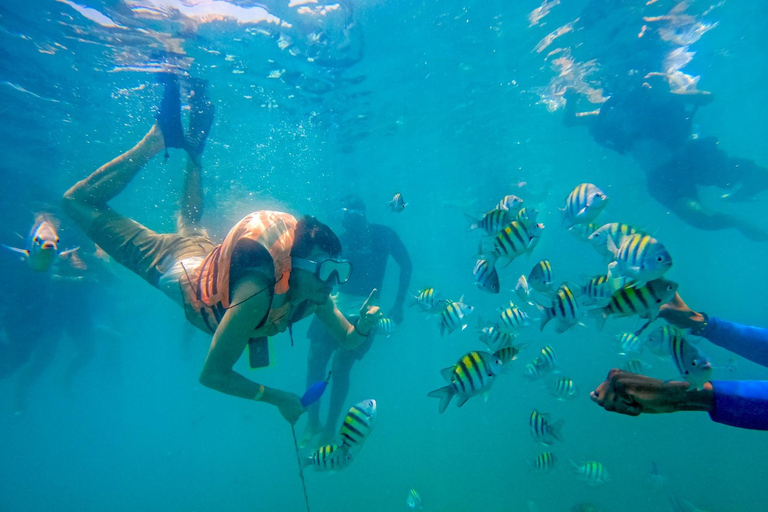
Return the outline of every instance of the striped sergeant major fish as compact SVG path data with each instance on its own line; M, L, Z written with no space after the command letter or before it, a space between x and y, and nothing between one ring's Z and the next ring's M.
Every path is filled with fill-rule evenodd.
M637 315L652 321L657 318L662 305L672 300L678 288L678 283L661 278L649 282L641 287L630 287L626 286L614 292L608 305L604 307L592 310L588 313L596 319L598 331L603 328L606 319L610 316L623 317Z
M341 470L347 467L352 462L353 456L346 448L333 444L328 444L318 448L301 461L302 469L313 465L316 471L332 471Z
M618 355L627 355L628 353L641 352L644 344L644 339L632 333L622 333L616 337L622 351Z
M556 458L554 454L550 452L544 452L538 456L531 462L528 463L529 469L541 473L548 472L552 470L556 462Z
M521 275L517 282L514 290L519 299L524 303L531 305L533 305L530 299L530 287L528 283L526 275Z
M603 484L610 480L610 476L602 463L594 461L590 461L577 464L571 461L571 464L578 478L586 482L591 486L595 486Z
M545 444L549 445L553 444L555 440L562 442L562 438L560 434L560 430L564 423L563 419L551 424L550 415L545 413L541 413L534 408L530 416L529 423L530 431L534 439Z
M26 262L31 269L37 272L47 272L55 262L57 258L73 252L79 249L78 247L59 252L58 245L60 240L52 219L45 214L41 214L36 217L36 222L32 227L26 241L25 249L21 249L1 244L0 245L6 249L21 255L21 259Z
M539 330L543 330L547 323L554 319L556 320L555 329L556 333L563 333L571 327L580 322L581 312L576 297L567 284L562 284L558 289L555 295L551 306L547 307L537 304L538 309L543 313Z
M511 301L510 305L502 310L500 314L498 323L496 327L500 331L508 333L515 333L522 328L530 326L530 319L527 313L514 305Z
M558 360L557 354L552 346L549 345L544 347L541 351L539 356L537 359L537 365L544 369L552 370L556 369Z
M607 204L608 196L601 191L597 186L589 183L582 183L575 188L566 198L566 204L565 208L561 208L563 215L563 227L569 228L577 224L583 224L592 222L601 212Z
M413 510L422 510L423 508L422 500L417 490L411 489L409 492L406 503L409 508Z
M493 248L489 255L486 256L487 259L493 258L495 260L502 258L507 258L510 262L521 255L532 251L543 231L544 225L540 223L528 226L517 221L513 221L507 225L497 233L493 240ZM485 254L481 243L481 254Z
M463 330L468 326L467 316L474 311L474 307L468 305L463 303L463 297L457 302L447 300L446 305L440 314L440 334L442 338L446 334L446 330L449 335L458 329Z
M585 285L575 285L573 289L578 290L579 298L579 302L584 305L604 307L609 303L613 293L627 283L625 279L613 278L607 275L597 275L588 279Z
M499 293L500 289L500 282L498 274L493 263L485 259L478 259L473 270L473 274L475 277L475 285L481 290L493 294Z
M514 195L507 195L496 205L495 209L509 210L513 211L519 208L523 203L523 199L520 198Z
M388 337L396 330L397 326L393 320L389 318L383 317L377 321L374 328L376 333L382 334L386 337Z
M588 240L593 246L598 253L606 257L613 256L613 252L609 248L609 238L615 247L621 247L624 239L634 234L641 233L640 230L630 225L621 223L609 223L601 226L588 236Z
M572 379L567 377L561 377L554 381L549 392L559 400L565 400L574 398L577 395L578 391Z
M411 307L418 305L423 312L432 313L439 313L445 306L445 300L436 292L434 288L429 287L421 290L415 295L413 296L414 300L411 304Z
M541 260L534 266L527 277L527 281L531 288L543 294L550 294L554 292L552 285L553 281L553 273L551 265L548 260Z
M495 327L492 326L488 327L484 327L480 328L479 339L488 346L490 350L495 351L512 345L515 338L514 334L501 331ZM478 320L479 324L482 324L482 320Z
M521 347L513 345L509 345L494 352L493 355L495 357L500 361L502 365L506 365L510 363L517 358L518 354L520 353Z
M698 389L702 389L705 383L710 380L712 369L712 365L706 356L694 345L686 340L684 336L680 332L670 337L670 353L680 375L693 386Z
M441 371L443 378L450 384L431 392L427 396L440 399L439 413L444 413L454 395L458 397L457 407L461 407L470 398L479 394L485 394L486 398L496 376L501 370L502 364L500 360L488 352L474 351L463 355L456 364Z
M630 279L635 287L639 287L650 281L661 277L672 267L672 258L664 246L651 236L637 233L624 238L620 246L616 246L611 239L608 239L608 248L614 256L614 261L608 265L608 274L612 277L624 277Z
M504 209L495 209L487 212L479 219L469 215L465 214L470 223L466 231L471 231L476 229L480 229L485 232L486 235L491 236L495 235L505 226L515 219L514 214L508 210Z
M389 207L391 212L398 213L403 211L407 205L405 202L401 193L396 193L391 201L387 203Z
M524 207L519 210L514 220L516 220L521 223L529 226L537 223L537 219L540 212L537 208L529 207Z
M342 447L349 450L359 450L371 432L377 415L377 405L375 400L370 399L359 402L351 407L348 411L342 424L339 434L342 441Z
M568 228L568 231L578 239L582 241L588 241L590 235L591 235L600 227L596 224L592 223L588 223L584 224L577 224Z

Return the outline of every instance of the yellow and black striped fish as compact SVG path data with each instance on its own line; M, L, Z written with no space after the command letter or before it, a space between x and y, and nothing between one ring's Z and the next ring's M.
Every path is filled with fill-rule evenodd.
M515 220L525 225L529 226L537 223L537 220L539 212L538 208L528 207L524 207L526 208L521 208L518 212Z
M633 280L635 286L642 286L647 282L662 277L672 267L672 258L664 246L654 238L649 235L637 233L623 239L621 246L616 246L609 237L608 242L608 248L614 255L614 261L610 264L608 273L612 277L623 277Z
M496 259L501 258L506 258L512 261L517 257L532 250L536 242L543 232L544 225L540 223L528 226L518 221L513 221L507 225L494 237L493 244L493 255Z
M561 208L563 215L563 227L569 228L576 224L580 224L589 223L595 219L607 204L608 198L599 188L592 184L584 183L579 185L567 196L565 208Z
M478 259L473 270L476 286L481 290L489 293L496 294L500 292L500 285L499 276L496 270L493 262L485 259Z
M411 307L419 305L423 312L432 313L437 313L445 307L445 300L436 292L434 288L429 287L421 290L414 296L413 295L414 301L411 303Z
M479 219L465 214L470 223L466 231L471 231L476 229L480 229L490 236L497 234L501 229L515 219L513 215L509 210L503 209L495 209L487 212Z
M516 359L518 354L520 353L520 346L509 345L494 352L493 355L500 361L502 365L506 365Z
M444 413L454 395L458 396L457 406L461 407L469 398L478 394L487 393L490 389L495 377L500 371L502 364L500 360L488 352L475 351L465 354L454 366L441 370L441 375L449 382L448 386L429 392L428 397L440 398L439 412Z
M530 319L527 313L519 308L515 307L511 302L508 308L503 309L499 317L499 322L496 328L502 332L515 333L522 328L530 326Z
M544 328L549 321L556 318L556 325L555 329L557 333L563 333L571 327L579 322L581 316L581 312L575 296L567 284L562 284L558 289L554 297L552 306L548 308L537 304L537 306L543 314L541 321L540 330Z
M339 434L342 441L342 446L348 449L359 449L367 438L371 431L377 414L376 400L370 399L359 402L351 407L348 411L342 424Z
M582 305L592 305L602 307L608 304L613 294L618 289L625 283L625 280L618 278L612 278L607 275L597 275L592 277L581 287L579 295L579 300Z
M550 423L550 418L549 414L541 413L535 409L530 414L529 425L531 433L534 439L550 446L556 440L563 442L560 433L564 420L560 420L554 423Z
M512 211L518 209L523 203L523 199L511 194L506 196L494 207L497 209L510 210Z
M614 256L609 248L609 244L608 240L610 239L615 247L620 248L625 238L637 233L641 233L640 230L630 225L621 223L609 223L601 226L588 236L588 240L594 247L598 253L604 256Z
M544 452L534 459L532 463L529 463L529 468L537 472L548 472L553 469L556 461L556 458L554 454L550 452Z
M610 480L610 476L602 463L594 461L590 461L580 464L576 464L572 462L571 463L578 478L593 486L602 484Z
M577 389L572 379L568 377L561 377L554 381L550 390L551 394L555 396L560 400L564 400L574 398L577 394Z
M508 346L512 346L515 336L515 335L511 333L501 331L495 327L484 327L480 329L479 339L489 347L492 351L496 351Z
M302 467L314 466L317 471L332 471L344 469L351 463L353 458L351 453L346 448L333 444L329 444L318 448L302 461Z
M541 293L549 293L553 292L553 273L551 263L547 260L541 260L533 267L528 276L527 279L528 284L535 290Z
M588 241L590 236L600 227L596 224L592 223L585 224L577 224L567 229L572 234L578 239L584 241Z
M640 287L624 287L614 293L611 298L610 303L605 307L592 310L588 313L597 319L597 329L602 329L606 319L610 316L622 317L636 315L653 320L657 318L661 306L673 299L679 284L668 280L661 278L649 282Z
M474 308L462 302L463 298L458 303L450 300L446 301L446 306L440 314L440 334L442 338L447 331L449 335L458 329L463 330L467 327L468 323L466 317L473 312Z

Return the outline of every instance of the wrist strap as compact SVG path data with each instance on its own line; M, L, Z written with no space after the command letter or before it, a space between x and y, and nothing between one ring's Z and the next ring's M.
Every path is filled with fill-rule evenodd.
M265 392L265 386L263 385L259 385L259 390L255 396L254 395L253 400L258 401L262 398Z
M354 331L359 335L366 338L370 335L370 331L366 334L361 331L358 327L358 325L359 321L355 323L354 327Z

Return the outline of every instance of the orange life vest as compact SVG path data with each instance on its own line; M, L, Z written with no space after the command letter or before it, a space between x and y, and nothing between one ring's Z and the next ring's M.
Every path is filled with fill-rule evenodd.
M195 326L207 332L214 333L225 312L230 306L230 266L233 253L240 240L250 240L259 244L267 250L272 259L274 270L274 290L268 318L264 324L267 328L266 334L270 336L283 331L288 325L290 305L286 297L289 287L289 280L291 269L290 253L293 246L297 221L292 215L274 211L258 211L250 214L240 221L230 230L222 244L218 245L195 269L186 268L187 276L180 280L185 303L186 316Z

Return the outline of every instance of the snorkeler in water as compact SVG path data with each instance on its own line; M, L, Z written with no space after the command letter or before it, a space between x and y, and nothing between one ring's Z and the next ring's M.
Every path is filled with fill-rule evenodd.
M357 323L351 325L329 298L333 286L348 281L352 270L349 262L340 258L341 244L330 228L310 216L298 219L287 213L256 210L236 224L219 245L214 244L200 223L203 212L202 155L214 118L214 106L206 93L206 83L200 80L189 80L190 125L186 135L181 126L179 81L175 75L163 74L164 94L156 122L136 146L99 168L67 191L62 199L65 210L94 241L118 262L164 293L182 307L190 323L212 336L211 345L200 375L201 384L223 393L275 405L286 420L294 424L305 410L298 395L251 381L232 369L250 342L290 330L292 324L312 314L320 320L343 348L352 349L366 342L380 315L374 289L361 306ZM121 193L152 158L170 148L183 148L188 156L176 233L160 234L113 210L107 203Z
M646 174L649 194L687 223L697 228L711 231L733 228L754 241L768 242L768 232L746 219L714 210L704 205L699 196L698 187L716 187L729 191L722 198L729 201L752 201L768 187L768 169L746 159L731 157L719 148L716 139L711 137L700 138L693 136L692 118L699 106L708 104L713 97L705 93L677 94L670 92L665 83L659 83L651 87L641 81L632 82L628 80L623 89L614 91L598 111L577 113L576 94L569 90L566 94L566 125L573 126L578 124L587 125L594 140L600 144L621 154L630 154Z
M412 264L406 248L395 231L383 225L369 223L366 216L366 206L362 199L355 195L349 195L341 200L341 222L344 229L340 236L345 256L352 263L355 273L346 285L341 288L336 300L337 307L349 318L354 319L370 288L381 289L390 255L399 268L399 284L394 303L387 315L397 326L402 322L404 302L410 283ZM323 429L320 420L320 401L308 408L308 423L302 440L305 444L316 434L325 436L324 442L330 441L335 432L349 389L351 368L356 361L362 360L372 345L374 336L369 337L368 341L353 350L338 350L338 344L326 327L317 320L312 320L307 335L310 340L307 375L307 385L322 380L329 362L333 355L331 390L327 421Z

